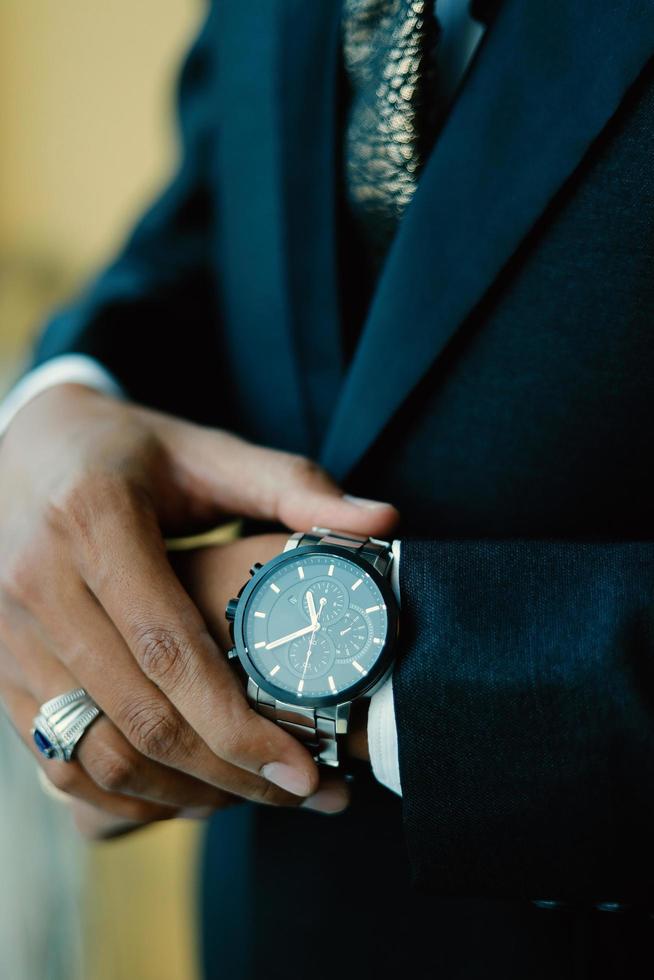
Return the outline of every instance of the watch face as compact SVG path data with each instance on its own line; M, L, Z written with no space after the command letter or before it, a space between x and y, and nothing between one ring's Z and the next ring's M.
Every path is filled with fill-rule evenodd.
M371 685L383 664L396 624L393 601L387 582L363 560L354 560L347 554L307 547L284 554L266 565L244 591L235 623L237 650L248 673L276 698L297 703L336 703L349 700Z

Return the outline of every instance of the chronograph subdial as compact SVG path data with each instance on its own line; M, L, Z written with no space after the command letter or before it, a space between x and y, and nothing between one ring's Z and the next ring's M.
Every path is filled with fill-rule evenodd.
M350 607L339 620L333 623L329 630L329 635L336 649L336 657L338 661L349 660L361 653L368 644L371 633L370 622L363 612L354 607Z
M324 598L323 610L320 618L321 624L328 625L341 617L347 608L348 604L348 598L342 584L334 578L326 577L312 580L310 587L316 609ZM310 612L306 593L302 602L306 613L310 618Z
M310 637L301 637L291 642L288 649L288 661L290 669L300 677L319 677L326 673L331 667L335 659L335 649L329 638L324 634L317 632L313 637L310 650Z

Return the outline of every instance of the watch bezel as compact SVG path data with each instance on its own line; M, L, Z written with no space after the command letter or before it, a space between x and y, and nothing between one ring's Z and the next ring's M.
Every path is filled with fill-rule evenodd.
M233 624L234 643L238 659L244 672L263 690L280 702L307 707L331 706L352 701L363 696L379 683L380 679L388 673L393 662L399 627L399 612L397 602L389 582L371 563L349 549L331 544L327 547L312 545L301 546L280 554L261 566L247 583L240 594ZM368 674L343 691L323 696L299 695L277 686L261 673L250 657L244 635L245 618L249 604L260 583L274 570L301 557L314 555L324 557L331 554L347 560L368 574L380 591L386 605L387 621L387 634L375 664Z

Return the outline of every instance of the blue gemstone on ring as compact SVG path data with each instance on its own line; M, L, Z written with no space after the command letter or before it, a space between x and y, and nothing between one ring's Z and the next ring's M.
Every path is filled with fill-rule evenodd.
M34 742L41 753L48 758L51 758L54 752L54 747L42 732L35 728L33 735Z

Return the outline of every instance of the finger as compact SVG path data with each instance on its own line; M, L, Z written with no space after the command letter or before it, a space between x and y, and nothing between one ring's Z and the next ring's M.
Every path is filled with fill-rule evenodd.
M101 790L75 759L70 762L45 759L37 749L30 735L32 720L39 711L39 702L29 694L12 686L3 686L2 699L12 726L28 748L40 768L57 791L73 798L84 800L121 819L140 823L172 818L177 814L178 809Z
M49 615L48 622L52 633L62 621L75 624L75 635L71 632L58 657L44 640L38 625L26 613L13 619L12 642L24 665L25 687L41 703L58 694L82 685L106 714L93 723L78 745L75 757L94 782L103 790L188 809L199 807L223 808L235 801L226 786L248 791L251 797L287 805L300 802L282 790L273 794L264 779L242 771L218 759L183 720L156 687L143 676L106 614L80 586L76 601L71 604L71 590L61 594L58 603L60 616ZM212 783L196 778L193 774L170 766L179 759L189 769L197 768L197 756L203 769L213 777ZM79 638L92 634L103 653L101 658ZM163 762L145 755L134 742L162 757ZM132 735L131 742L118 727L122 723Z
M157 686L219 758L268 781L255 795L259 802L279 802L278 788L297 797L309 797L318 786L318 770L309 752L294 737L249 708L241 686L212 639L198 611L182 587L168 563L155 513L142 494L131 490L121 482L114 482L104 493L100 510L94 497L75 496L75 508L64 513L64 527L68 532L81 576L119 630L144 674Z
M114 725L99 720L80 744L78 757L89 773L103 785L110 779L113 788L123 792L188 808L207 806L222 807L231 802L233 793L251 800L290 806L301 801L284 790L271 787L263 777L246 772L216 756L153 682L145 677L113 624L99 605L81 585L58 596L57 610L47 609L47 619L51 646L57 657L69 669L68 686L84 686ZM49 658L42 653L43 637L32 627L23 641L30 645L33 671L43 662L40 672L51 674ZM95 649L90 649L85 636L94 636ZM58 673L59 691L64 689L64 674Z
M125 820L83 800L72 799L70 806L70 810L76 827L79 833L89 841L101 841L119 838L148 826L153 821L139 821Z
M73 797L59 789L52 783L41 766L37 766L37 776L42 789L48 796L56 801L65 805L69 805L73 801Z
M103 716L94 721L77 745L76 760L99 788L107 792L133 796L170 806L191 807L207 805L221 807L232 801L229 796L215 787L146 758L133 748L107 717ZM19 687L28 692L38 705L61 693L83 686L103 709L103 704L95 698L93 688L86 685L85 681L70 670L53 653L44 640L38 626L27 611L14 612L11 621L11 642L14 655L10 662L21 665ZM100 676L105 675L96 655L94 650L92 659ZM0 626L0 633L5 634L8 624L6 615ZM66 608L63 602L59 611L65 614ZM106 619L105 614L97 606L97 612ZM133 662L127 653L126 658L133 667ZM84 601L92 603L87 593Z
M255 445L221 430L206 429L170 420L161 430L162 437L171 449L185 481L185 489L201 499L214 502L222 511L265 520L277 520L296 530L304 530L317 525L378 537L388 535L396 525L399 515L395 507L389 503L346 495L321 467L306 457Z
M207 806L220 809L233 802L233 796L213 786L147 758L134 749L106 715L102 715L88 728L76 748L74 764L81 767L94 785L104 793L131 797L176 808ZM34 697L35 703L40 704L62 692L85 685L41 648L37 637L33 634L31 641L33 676L27 679L29 691ZM60 763L67 766L74 763Z
M308 751L288 733L250 709L241 686L212 639L198 611L175 576L155 536L154 515L139 512L136 507L122 514L120 533L116 534L115 517L100 513L88 529L81 569L85 580L121 633L144 674L160 689L218 757L252 773L259 774L294 795L307 797L318 787L318 770Z
M234 796L225 791L147 757L135 750L107 716L102 716L93 726L80 742L76 755L79 762L97 785L108 791L177 808L191 808L208 806L214 809L221 809L235 802Z
M29 673L16 684L28 688L40 703L59 692L82 685L118 727L129 736L129 747L103 719L96 722L81 741L77 755L91 776L102 788L195 809L199 806L223 806L232 802L230 793L264 803L295 806L301 802L298 796L218 758L172 707L160 690L145 678L105 612L74 574L65 569L51 570L49 577L60 585L56 596L45 592L31 602L32 612L39 613L48 626L49 641L27 608L3 607L0 630L15 654L7 662L17 666L20 659ZM185 778L183 771L195 776L199 768L201 780ZM149 765L148 752L163 765ZM86 636L94 637L92 647L86 642ZM174 726L182 723L179 738ZM218 794L216 786L227 792ZM323 806L319 797L316 807Z

